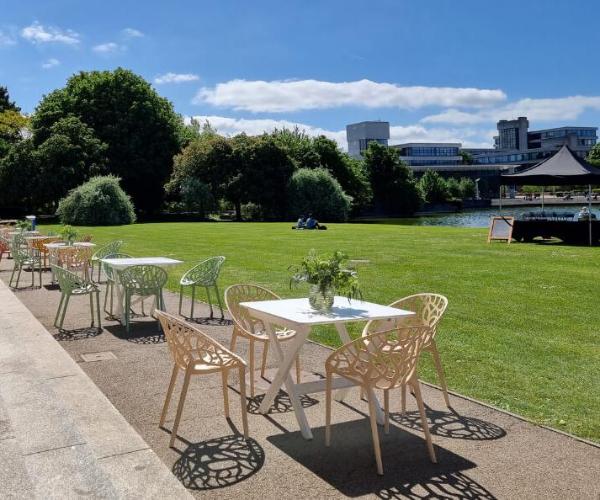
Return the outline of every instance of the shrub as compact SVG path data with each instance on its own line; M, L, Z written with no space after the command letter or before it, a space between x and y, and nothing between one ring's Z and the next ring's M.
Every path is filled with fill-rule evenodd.
M462 199L470 199L475 198L476 194L476 184L474 180L464 177L460 181L460 190Z
M337 180L326 170L322 168L315 169L298 169L291 178L288 187L288 194L290 215L296 217L300 214L313 213L318 220L341 221L346 221L351 205L351 198L345 194Z
M448 200L448 193L446 183L442 177L436 172L428 169L421 178L418 183L424 200L428 203L442 203Z
M74 189L64 198L59 203L57 214L63 224L82 225L108 225L129 224L135 222L135 214L133 205L130 198L119 185L120 178L112 176L99 176L91 179L87 182Z

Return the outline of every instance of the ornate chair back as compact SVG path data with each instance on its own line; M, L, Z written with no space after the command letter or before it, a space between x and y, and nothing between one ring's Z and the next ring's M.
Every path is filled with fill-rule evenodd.
M245 302L269 300L280 300L280 297L271 291L261 286L248 284L236 284L227 288L225 292L225 299L226 305L234 321L234 326L240 334L253 337L258 325L259 330L264 330L264 326L261 321L257 320L250 315L246 308L241 307L240 303Z
M51 266L55 276L59 284L60 289L62 293L70 294L74 290L88 286L89 282L81 278L74 273L60 266L52 264Z
M224 256L216 256L205 260L192 268L185 273L181 279L181 284L193 284L206 287L214 285L218 278L222 265L226 259Z
M150 295L154 294L166 284L168 277L167 271L157 266L149 265L135 265L127 268L120 272L119 278L123 287L131 293L137 295Z
M182 370L193 369L195 364L200 364L208 368L231 368L246 364L241 358L233 353L201 331L183 320L163 311L155 310L162 327L174 362Z
M334 372L359 383L364 387L388 390L406 384L415 374L421 349L430 342L434 331L428 326L420 326L407 326L379 332L359 338L337 350L328 357L325 364L327 371Z
M100 259L105 258L109 255L113 254L118 253L123 243L123 240L117 240L110 242L96 250L96 251L92 256L92 260L96 261Z

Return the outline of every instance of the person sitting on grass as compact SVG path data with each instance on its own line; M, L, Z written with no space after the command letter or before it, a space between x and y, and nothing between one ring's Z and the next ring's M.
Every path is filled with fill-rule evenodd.
M306 221L305 229L313 229L324 230L328 228L324 225L319 223L312 215L313 214L309 214L308 218Z
M306 217L303 215L301 215L297 222L296 226L292 226L292 229L305 229L307 220L306 221Z

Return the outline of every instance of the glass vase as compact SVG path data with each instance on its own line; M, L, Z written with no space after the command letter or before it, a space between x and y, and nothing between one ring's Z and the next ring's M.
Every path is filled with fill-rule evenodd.
M329 287L322 288L317 285L311 285L309 296L309 303L312 308L320 312L327 312L331 311L333 305L335 292L333 288Z

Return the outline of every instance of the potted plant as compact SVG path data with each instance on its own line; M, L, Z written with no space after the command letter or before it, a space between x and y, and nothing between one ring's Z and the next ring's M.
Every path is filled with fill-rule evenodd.
M311 250L298 266L294 266L290 268L294 273L291 278L290 287L306 281L310 285L309 304L316 310L325 312L331 310L336 293L346 296L349 300L362 297L359 287L358 276L355 270L347 266L348 258L346 254L340 251L335 251L331 258L317 255L316 250Z
M22 232L29 231L31 231L32 227L32 225L30 221L26 219L22 220L19 220L15 225L18 230Z
M71 225L63 225L61 229L60 234L63 240L67 241L68 246L69 245L73 245L73 243L78 234Z

